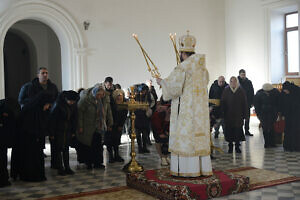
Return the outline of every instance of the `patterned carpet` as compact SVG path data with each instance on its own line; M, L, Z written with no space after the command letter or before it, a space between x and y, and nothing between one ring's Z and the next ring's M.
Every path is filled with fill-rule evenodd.
M104 200L108 199L112 200L117 199L123 200L132 199L138 200L136 199L150 200L158 198L161 199L168 199L162 196L157 195L159 190L153 191L152 196L138 190L137 190L125 186L121 187L117 187L113 188L81 193L65 195L54 197L42 199L43 200L65 200L69 199L78 200ZM239 168L226 170L226 173L230 173L234 174L238 176L243 175L241 176L249 177L250 181L250 188L245 189L255 190L264 187L270 187L276 185L297 181L300 181L300 177L297 177L287 174L278 173L273 171L254 168L255 167L243 167ZM186 185L193 183L194 184L202 184L205 182L212 182L204 180L215 179L215 177L203 178L194 178L190 179L182 178L173 178L167 175L169 170L165 168L164 169L152 170L148 170L148 172L153 174L152 171L156 171L155 174L159 174L159 179L165 179L164 182L169 182L172 180L176 182L186 182ZM182 195L179 199L206 199L208 198L192 197L188 196L185 198ZM138 173L140 180L141 180L141 175L147 174L147 171L146 172ZM154 185L153 179L149 184L148 193L152 184ZM140 186L144 180L136 183ZM177 199L178 198L170 197L169 199ZM135 177L135 175L131 175L128 177ZM230 191L233 193L237 193L237 191ZM220 172L219 171L214 173L216 174ZM167 193L167 190L162 192ZM221 191L220 193L217 195L221 195Z

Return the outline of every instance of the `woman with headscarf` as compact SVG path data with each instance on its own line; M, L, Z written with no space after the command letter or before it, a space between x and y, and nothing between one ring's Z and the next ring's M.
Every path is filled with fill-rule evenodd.
M258 90L254 97L254 101L255 111L259 120L260 120L262 126L265 143L264 147L267 148L271 147L275 147L275 140L274 123L275 123L278 116L278 107L279 91L273 87L270 83L265 83L262 88L263 89Z
M229 144L229 148L228 153L233 153L233 141L235 144L235 149L236 153L242 153L239 147L241 141L245 141L245 137L242 129L244 120L248 115L247 113L248 111L246 95L243 89L239 85L238 79L234 76L230 78L230 82L229 86L224 89L221 100L221 106L222 112L224 116L225 128L225 139Z
M77 127L77 108L76 104L79 98L79 96L77 92L71 90L69 91L64 91L60 93L51 111L50 120L50 136L53 140L56 151L57 156L54 156L57 160L58 175L74 174L70 167L69 162L69 147L72 139L75 135Z
M105 144L109 153L109 163L118 162L123 162L124 160L119 154L119 146L121 143L121 138L123 127L124 124L127 117L128 110L119 110L118 108L118 104L120 104L124 102L124 91L121 89L116 89L112 94L113 100L111 109L112 109L113 120L113 124L112 131L105 134Z
M106 128L104 117L104 110L103 106L102 99L105 95L105 89L101 86L96 86L94 87L82 92L80 99L78 103L78 131L76 136L81 145L82 157L82 161L87 165L87 169L97 168L98 169L104 169L105 167L103 164L103 152L102 137L102 133Z
M292 83L291 83L287 81L283 84L281 95L281 110L282 114L285 118L285 123L284 136L283 147L285 151L300 151L300 122L299 118L300 108L300 88Z

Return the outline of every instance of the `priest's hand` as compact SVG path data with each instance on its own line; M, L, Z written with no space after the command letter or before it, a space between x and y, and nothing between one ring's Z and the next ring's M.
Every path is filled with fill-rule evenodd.
M156 78L156 81L158 85L162 85L161 84L162 79L160 78Z

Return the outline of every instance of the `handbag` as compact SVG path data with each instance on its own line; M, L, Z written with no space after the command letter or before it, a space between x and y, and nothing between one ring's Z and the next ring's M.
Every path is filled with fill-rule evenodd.
M276 122L274 124L274 131L277 133L283 133L285 128L285 120L282 118L278 118Z

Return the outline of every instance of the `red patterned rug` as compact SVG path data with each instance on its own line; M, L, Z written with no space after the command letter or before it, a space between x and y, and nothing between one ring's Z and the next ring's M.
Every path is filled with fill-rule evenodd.
M254 168L255 167L243 167L241 168L233 169L222 171L215 170L213 175L209 177L189 178L180 178L169 175L169 170L166 168L146 171L138 173L127 174L127 186L128 186L151 195L157 198L165 200L178 199L194 199L201 200L219 197L262 188L300 180L300 178L286 174L282 174L272 171Z
M126 180L128 186L144 192L154 196L160 199L166 200L177 199L197 199L201 200L205 199L218 197L242 192L250 190L250 184L249 177L232 173L227 171L214 171L213 175L208 177L190 178L180 178L171 176L168 168L161 168L163 169L149 170L143 172L128 174Z

